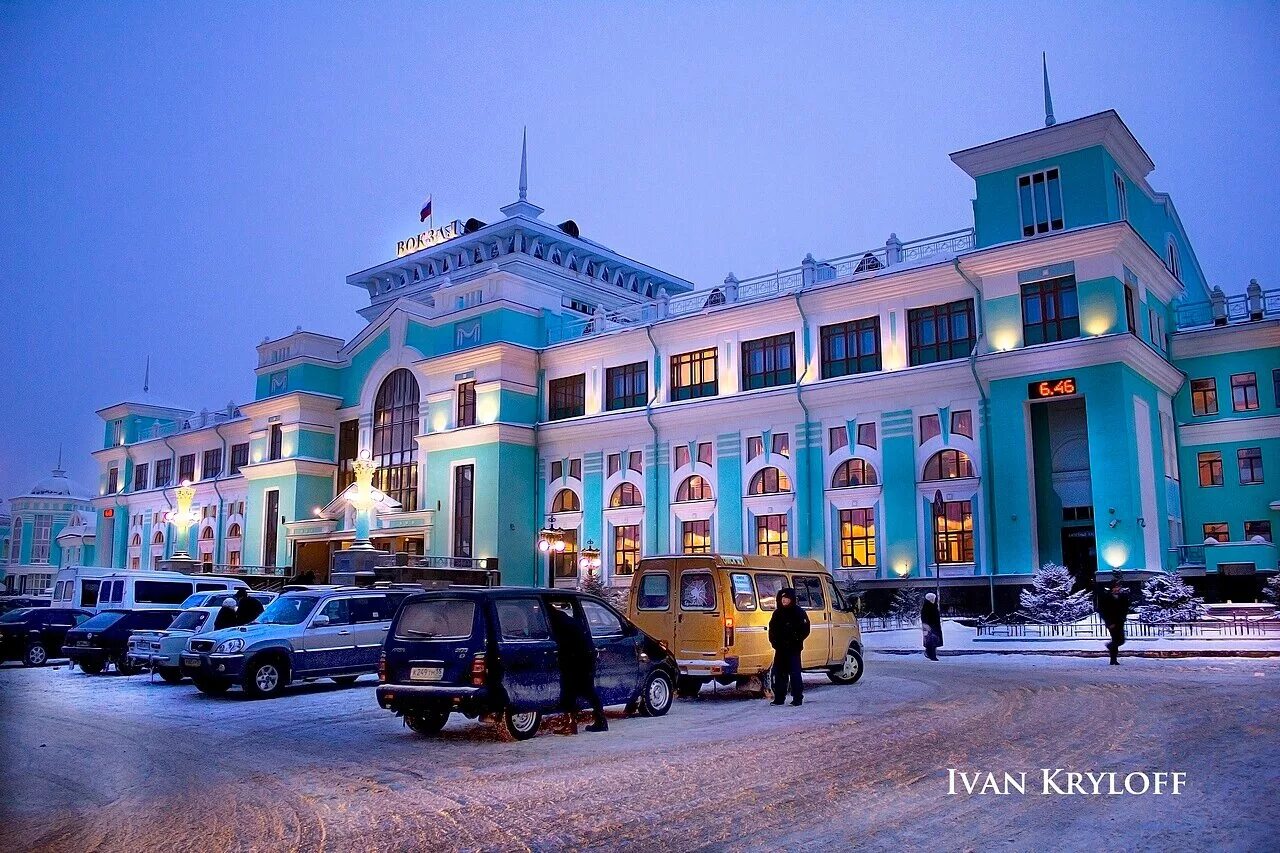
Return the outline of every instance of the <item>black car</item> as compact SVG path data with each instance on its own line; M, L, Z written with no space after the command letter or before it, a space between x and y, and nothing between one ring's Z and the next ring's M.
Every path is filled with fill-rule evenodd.
M101 611L85 622L67 632L62 649L64 655L88 674L95 675L101 673L108 664L114 664L120 674L132 674L138 670L127 661L128 637L135 630L164 630L181 611L164 609L126 610L111 609Z
M15 595L0 596L0 615L17 609L44 607L49 607L52 599L27 596Z
M38 607L11 610L0 617L0 663L18 659L26 666L43 666L51 657L57 657L67 631L93 616L92 612L78 609Z
M588 624L597 654L595 686L604 705L623 705L646 716L663 716L670 708L678 672L677 661L663 644L646 634L601 599L573 591L538 588L461 588L411 595L398 610L384 644L377 691L379 705L402 716L411 729L426 736L439 732L455 710L470 718L501 715L511 736L523 740L536 735L543 714L562 710L557 644L553 636L551 608L557 608Z

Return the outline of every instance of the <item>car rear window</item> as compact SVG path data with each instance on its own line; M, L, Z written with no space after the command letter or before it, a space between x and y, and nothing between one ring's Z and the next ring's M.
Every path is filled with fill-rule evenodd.
M180 604L192 591L190 582L170 581L156 581L136 580L134 590L135 602L139 604Z
M395 636L402 639L467 639L473 634L475 601L464 599L438 599L410 603L405 606L396 627Z
M825 608L825 601L820 578L815 576L801 575L794 575L793 579L796 590L797 603L803 610L821 610Z
M495 604L502 640L547 640L552 638L546 613L540 600L536 598L499 599Z
M735 608L740 611L753 611L757 609L756 596L751 576L746 573L735 572L730 575L731 579L734 603Z
M776 609L776 598L778 591L787 586L787 580L785 575L769 573L757 573L755 577L755 583L759 599L759 606L766 611L772 611Z
M387 595L353 597L350 606L353 623L365 623L391 621L396 606L390 602Z
M207 619L209 614L205 611L197 610L189 610L182 613L175 619L169 627L172 630L183 630L198 631L203 625Z
M83 631L102 631L107 629L123 618L125 614L118 612L104 612L96 615L79 626Z
M143 610L134 612L131 617L131 628L145 630L164 629L169 627L175 618L175 612L164 610Z
M593 638L619 636L623 635L623 626L621 621L613 612L603 605L584 599L581 603Z
M664 572L649 572L641 576L637 600L637 608L641 610L668 610L670 603L670 576Z
M681 574L680 581L680 593L681 609L686 610L714 610L716 605L716 596L713 578L710 572L704 571L686 571Z
M81 580L81 606L86 607L93 607L97 605L100 582L99 580Z
M9 611L0 617L0 623L15 623L24 622L34 609L32 608L22 608Z

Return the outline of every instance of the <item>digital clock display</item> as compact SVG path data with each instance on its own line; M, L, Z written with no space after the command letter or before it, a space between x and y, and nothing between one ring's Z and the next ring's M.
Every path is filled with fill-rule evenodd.
M1029 383L1029 395L1031 399L1044 399L1077 394L1077 388L1076 381L1074 376Z

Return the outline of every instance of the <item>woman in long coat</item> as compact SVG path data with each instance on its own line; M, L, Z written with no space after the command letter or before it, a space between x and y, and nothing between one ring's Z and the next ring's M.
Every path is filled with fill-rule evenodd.
M928 659L938 661L937 648L943 645L943 641L940 617L936 596L933 592L926 594L921 611L921 624L925 654Z

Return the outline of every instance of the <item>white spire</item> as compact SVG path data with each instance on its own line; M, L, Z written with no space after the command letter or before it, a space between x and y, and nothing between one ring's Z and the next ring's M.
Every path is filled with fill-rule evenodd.
M1042 59L1043 81L1045 108L1045 127L1053 126L1056 122L1053 111L1049 80L1047 70L1047 55L1042 51Z
M527 125L522 131L522 147L519 186L519 200L524 202L527 198Z
M149 393L149 354L146 358L146 364L144 374L144 394Z

